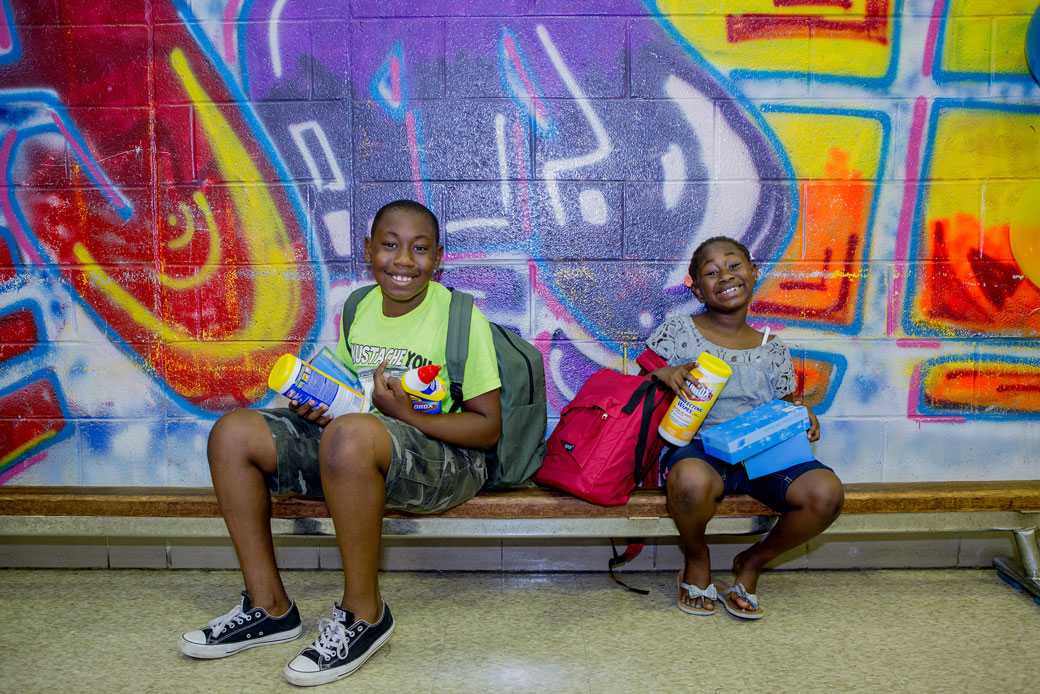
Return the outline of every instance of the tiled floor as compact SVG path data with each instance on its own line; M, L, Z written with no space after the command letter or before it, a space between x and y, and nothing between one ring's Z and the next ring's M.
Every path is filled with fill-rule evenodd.
M674 573L627 573L632 584L652 589L646 598L622 590L604 574L388 573L382 576L383 592L398 621L391 643L353 676L316 691L391 694L517 692L585 693L636 692L886 692L1040 692L1040 604L999 580L992 570L943 570L779 571L767 573L758 590L768 616L758 622L742 622L723 612L711 617L688 617L674 607ZM235 571L49 570L0 570L0 692L132 692L275 692L295 689L282 680L281 670L306 641L249 650L222 661L194 661L178 653L179 632L200 627L235 604L241 580ZM306 633L312 638L318 618L326 616L340 592L338 572L298 571L285 573L286 583L302 610Z

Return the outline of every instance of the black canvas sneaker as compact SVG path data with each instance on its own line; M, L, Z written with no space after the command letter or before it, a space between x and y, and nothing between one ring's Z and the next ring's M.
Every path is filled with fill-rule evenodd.
M350 675L364 664L390 637L394 629L394 619L387 605L383 601L381 617L376 624L370 624L362 620L355 620L351 612L342 609L336 602L332 619L322 619L319 624L319 635L316 641L304 650L285 667L284 674L287 680L294 685L307 686L329 683Z
M254 607L246 591L242 591L242 602L228 613L210 622L208 627L182 634L180 641L180 650L190 657L208 659L225 657L255 646L287 642L299 637L302 632L301 620L296 604L292 602L289 610L282 617L272 617L262 607Z

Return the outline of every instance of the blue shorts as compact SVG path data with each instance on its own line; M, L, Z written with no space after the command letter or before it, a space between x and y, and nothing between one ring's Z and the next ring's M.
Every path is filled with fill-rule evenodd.
M796 478L813 469L834 470L816 460L798 464L771 474L752 479L748 478L746 470L742 464L730 464L716 457L707 454L700 440L695 438L688 444L675 450L665 458L662 464L662 478L666 483L667 474L674 465L681 460L691 458L703 460L713 467L723 479L724 489L720 499L729 494L746 494L781 513L791 510L792 506L786 500L786 494L790 485Z

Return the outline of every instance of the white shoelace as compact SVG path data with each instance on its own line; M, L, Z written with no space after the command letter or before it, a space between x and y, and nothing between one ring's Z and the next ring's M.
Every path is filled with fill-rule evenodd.
M230 612L209 622L209 626L211 627L213 636L218 636L232 621L237 625L252 620L252 614L243 612L241 605L236 605Z
M356 634L353 628L348 629L341 620L339 611L335 611L332 619L322 619L319 623L319 636L311 647L326 660L331 659L334 655L341 659L346 657L349 649L349 642ZM358 625L356 633L360 633L362 626Z

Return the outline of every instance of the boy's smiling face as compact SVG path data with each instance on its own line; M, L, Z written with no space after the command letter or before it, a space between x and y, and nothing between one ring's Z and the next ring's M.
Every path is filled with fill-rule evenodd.
M429 282L440 263L444 248L438 244L432 224L424 217L408 210L389 210L382 215L371 235L364 243L365 260L370 263L373 276L383 293L383 314L389 317L404 315L419 305L425 297Z

